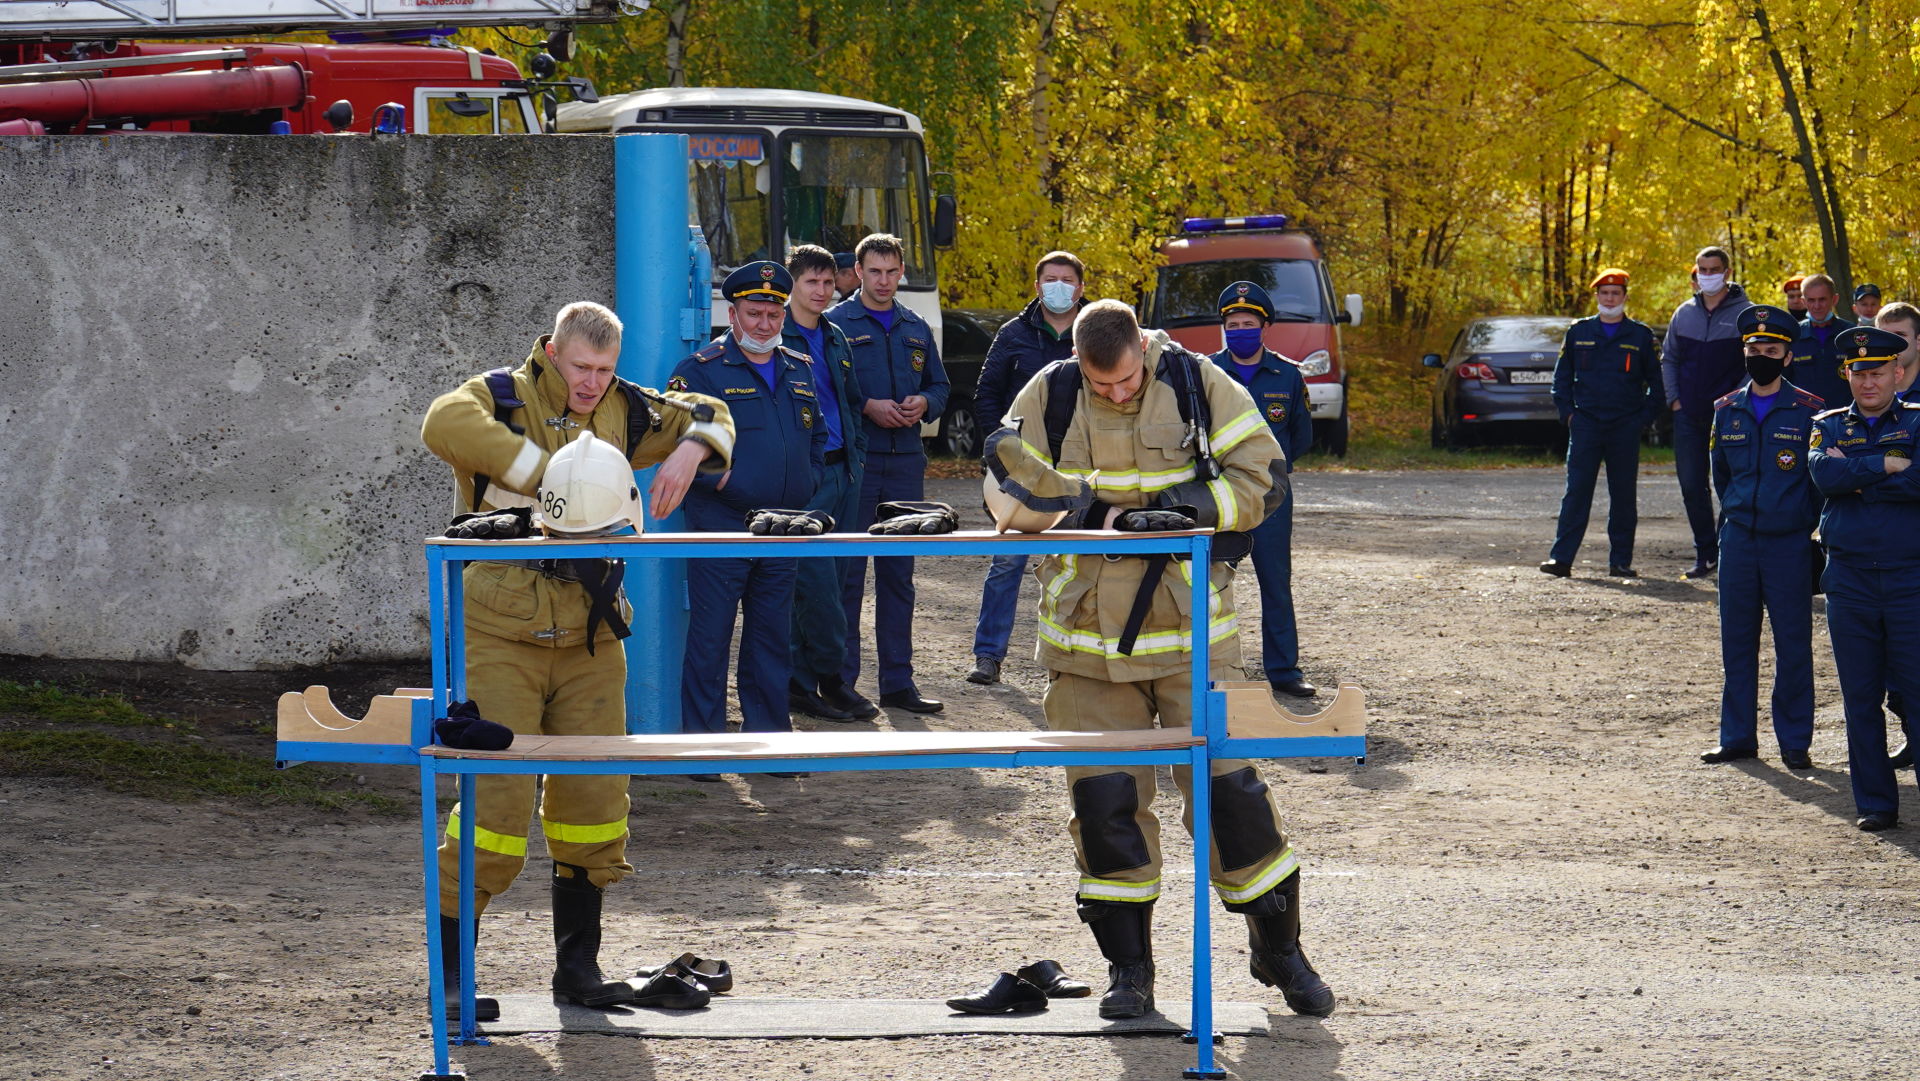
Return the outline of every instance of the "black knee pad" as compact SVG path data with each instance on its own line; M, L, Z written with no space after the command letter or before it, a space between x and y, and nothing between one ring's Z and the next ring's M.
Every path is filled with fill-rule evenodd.
M1150 862L1146 840L1135 819L1139 806L1139 796L1133 777L1126 773L1112 773L1084 778L1073 784L1071 794L1085 860L1089 873L1098 876L1142 866Z
M1211 778L1210 786L1214 843L1219 853L1222 869L1230 871L1253 864L1276 853L1282 842L1267 797L1268 787L1255 768L1249 767Z

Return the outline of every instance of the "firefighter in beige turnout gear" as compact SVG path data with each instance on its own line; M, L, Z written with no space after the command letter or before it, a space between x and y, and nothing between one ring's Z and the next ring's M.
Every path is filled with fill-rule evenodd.
M1193 522L1222 531L1251 531L1284 498L1288 482L1285 457L1245 389L1207 360L1180 348L1159 330L1143 335L1127 305L1105 300L1083 309L1074 331L1077 359L1058 362L1025 385L985 448L988 467L1004 493L1034 512L1066 514L1059 528L1143 528L1129 509L1183 505L1195 511ZM1185 729L1190 723L1191 562L1166 565L1142 619L1128 626L1151 561L1142 557L1049 556L1036 571L1041 590L1036 657L1051 673L1043 713L1054 730ZM1153 767L1069 767L1070 826L1081 877L1076 901L1110 964L1111 987L1100 1006L1103 1017L1136 1017L1152 1009L1151 908L1161 889ZM1228 909L1248 916L1255 977L1280 989L1294 1011L1324 1016L1334 1009L1334 997L1299 950L1299 869L1268 787L1254 764L1218 759L1211 766L1212 833L1211 881ZM1215 560L1208 569L1211 597L1203 622L1211 644L1212 678L1230 677L1241 660L1230 563ZM1049 397L1062 365L1078 365L1079 395L1053 461L1048 428ZM1189 769L1175 769L1184 801L1190 796ZM1181 408L1182 385L1205 400ZM1213 469L1201 452L1210 446Z
M675 509L696 472L724 471L731 463L734 430L724 405L706 396L676 393L665 396L714 407L713 420L696 421L688 411L643 401L613 375L622 331L616 315L600 305L582 302L562 308L552 335L542 335L524 362L511 372L511 394L521 405L508 411L494 393L507 387L501 376L478 376L435 400L425 416L421 438L453 470L462 512L530 506L551 460L585 430L617 449L629 445L629 410L636 405L649 410L630 457L632 468L662 464L647 501L655 518ZM591 562L611 576L611 561L576 561L570 564L474 562L464 568L467 693L485 717L526 735L621 735L625 729L623 652L610 620L588 618L591 598L574 565ZM631 985L602 981L597 963L601 890L633 870L627 861L628 777L572 775L541 777L540 824L553 865L552 894L557 957L554 992L579 1004L603 1006L635 1001ZM524 863L536 789L534 776L479 777L475 808L454 807L439 854L443 927L442 977L449 989L449 1012L457 1011L458 836L462 814L475 814L475 909L480 912L513 881ZM481 1001L479 1021L498 1014L492 1000ZM623 595L616 600L622 621L632 615Z

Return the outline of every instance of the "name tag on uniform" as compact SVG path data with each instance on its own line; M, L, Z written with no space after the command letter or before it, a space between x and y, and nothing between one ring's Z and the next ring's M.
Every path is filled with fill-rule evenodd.
M1593 340L1586 341L1573 341L1572 346L1579 348L1586 348L1591 347L1598 343Z
M1772 439L1783 441L1798 442L1803 441L1802 433L1796 429L1780 429L1769 434Z
M808 398L814 398L816 393L806 384L797 382L790 384L792 390L795 395Z
M723 390L724 397L738 397L753 396L758 393L758 389L751 387L728 387Z
M1741 431L1733 431L1731 432L1723 432L1717 438L1721 444L1745 442L1748 438L1748 433Z
M1837 441L1835 445L1843 448L1851 446L1859 446L1867 443L1866 437L1855 437L1853 438L1843 438Z
M864 345L872 342L873 336L870 334L849 338L848 342L850 346Z

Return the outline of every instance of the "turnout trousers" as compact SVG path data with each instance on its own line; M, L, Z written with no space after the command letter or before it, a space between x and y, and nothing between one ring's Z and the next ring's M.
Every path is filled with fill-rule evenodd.
M1151 807L1157 790L1154 766L1070 766L1066 771L1072 810L1069 827L1080 875L1078 894L1081 899L1117 902L1151 902L1161 893L1159 822ZM1257 768L1245 760L1216 760L1211 763L1211 883L1229 910L1257 915L1278 914L1276 888L1299 869L1272 796ZM1135 682L1116 682L1063 672L1052 672L1042 707L1050 729L1062 731L1141 730L1157 726L1186 731L1191 721L1191 674L1183 669L1176 675ZM1173 771L1184 802L1183 822L1191 834L1190 767L1178 766Z
M1897 777L1889 761L1883 700L1888 689L1897 691L1906 702L1920 702L1920 668L1903 654L1920 638L1920 574L1912 567L1881 569L1858 567L1832 558L1824 578L1829 629L1843 701L1852 791L1859 814L1898 814Z
M541 826L550 859L584 868L593 884L603 887L633 872L626 860L629 802L627 776L478 776L475 782L475 913L484 912L490 899L506 890L524 865L537 785ZM624 735L624 704L625 660L619 642L601 642L591 657L584 645L557 648L503 638L469 629L466 639L467 692L485 718L508 726L518 735ZM467 809L454 806L438 853L443 914L457 913L460 819Z
M815 557L797 559L791 627L791 670L793 677L810 689L816 688L820 677L840 672L847 652L847 620L842 598L851 561L843 557ZM852 532L858 512L859 486L845 462L827 465L820 486L806 508L822 510L834 517L837 532Z
M1259 588L1262 618L1262 657L1266 680L1277 683L1303 678L1299 662L1298 634L1291 585L1291 542L1293 498L1291 488L1281 505L1252 532L1251 558Z
M1566 487L1559 513L1557 532L1549 557L1556 562L1572 565L1587 530L1598 475L1603 465L1606 471L1609 501L1607 529L1610 567L1631 568L1637 527L1637 478L1640 434L1636 416L1609 422L1598 421L1576 410L1570 418L1566 462ZM1687 504L1691 522L1692 503Z
M1719 741L1721 748L1757 751L1757 693L1762 612L1771 624L1774 648L1774 678L1770 702L1774 734L1781 750L1806 750L1811 746L1814 718L1814 691L1811 639L1812 592L1810 535L1764 534L1727 520L1720 530L1719 604L1724 678Z
M874 557L875 640L878 665L877 686L882 694L913 689L912 644L915 597L912 557ZM877 453L867 454L860 490L858 509L852 531L864 533L873 524L879 502L924 499L925 453ZM842 595L847 628L845 655L840 670L849 686L860 676L860 613L868 560L864 558L850 558Z
M681 691L683 733L717 733L726 731L726 665L737 614L741 617L741 638L736 677L743 732L791 732L787 703L796 566L797 558L693 559L688 565L689 619Z

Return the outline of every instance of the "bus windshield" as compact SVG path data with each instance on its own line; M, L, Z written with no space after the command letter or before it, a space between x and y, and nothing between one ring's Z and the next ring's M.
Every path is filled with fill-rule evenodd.
M903 239L905 250L905 286L928 289L936 285L926 229L927 216L924 153L918 138L873 136L789 134L783 138L782 209L787 247L810 242L833 252L851 252L862 238L874 232L890 233Z
M776 257L769 251L769 228L772 161L767 158L765 140L761 135L737 132L689 135L689 169L690 217L702 230L711 253L715 282L723 279L728 272L751 261Z
M1236 281L1251 281L1265 288L1276 307L1276 321L1331 323L1317 261L1300 259L1236 259L1179 264L1161 268L1154 308L1157 325L1168 328L1220 322L1217 299L1226 286Z

